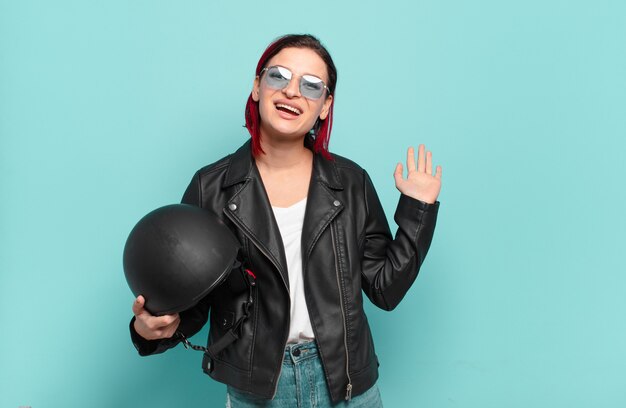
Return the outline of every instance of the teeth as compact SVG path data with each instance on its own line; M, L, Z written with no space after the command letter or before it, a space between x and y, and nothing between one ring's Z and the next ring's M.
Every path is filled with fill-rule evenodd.
M299 115L301 112L300 110L294 107L288 105L282 104L277 104L276 107L279 108L279 107L282 108L289 110Z

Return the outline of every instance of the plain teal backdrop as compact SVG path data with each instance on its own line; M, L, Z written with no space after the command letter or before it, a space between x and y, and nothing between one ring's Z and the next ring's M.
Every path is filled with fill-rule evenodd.
M243 111L258 57L271 39L288 32L310 32L320 37L334 56L339 75L331 150L354 159L370 172L391 222L398 195L391 174L409 144L426 143L443 169L440 218L433 245L416 283L398 309L388 314L367 304L381 366L380 388L387 407L585 407L626 407L626 191L626 3L617 0L337 1L296 2L0 0L0 407L222 407L225 388L200 372L200 353L177 348L157 357L138 358L127 333L133 298L122 275L121 256L126 236L138 218L156 207L178 201L194 171L236 149L248 136L243 126ZM203 343L206 330L194 339Z

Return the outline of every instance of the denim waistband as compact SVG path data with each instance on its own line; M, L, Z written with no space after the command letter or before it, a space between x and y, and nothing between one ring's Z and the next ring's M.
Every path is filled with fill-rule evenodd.
M315 341L309 341L307 342L298 343L292 344L288 344L285 349L283 364L294 364L307 359L314 358L318 356L318 352L317 347Z

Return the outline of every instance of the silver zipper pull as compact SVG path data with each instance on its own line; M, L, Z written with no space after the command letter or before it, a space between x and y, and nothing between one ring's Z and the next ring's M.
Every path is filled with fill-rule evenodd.
M346 388L346 394L345 399L346 401L350 401L351 400L352 392L352 384L350 383L349 382Z

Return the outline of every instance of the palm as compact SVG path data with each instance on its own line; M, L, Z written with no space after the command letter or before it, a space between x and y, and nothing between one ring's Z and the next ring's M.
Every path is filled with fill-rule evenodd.
M433 204L437 199L441 188L441 180L442 170L441 166L437 166L435 174L432 173L432 156L431 152L425 152L425 145L419 145L417 162L416 164L414 149L410 147L407 153L407 169L408 173L406 178L403 177L403 167L401 163L397 164L394 174L395 182L397 188L403 194L422 201Z

